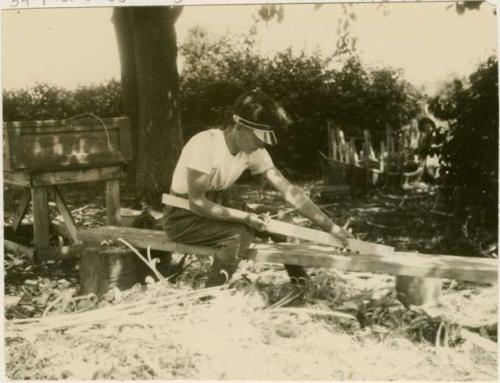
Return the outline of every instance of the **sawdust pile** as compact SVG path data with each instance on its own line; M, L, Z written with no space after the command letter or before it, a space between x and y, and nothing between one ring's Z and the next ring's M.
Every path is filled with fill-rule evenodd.
M365 380L496 380L496 353L486 353L467 341L455 347L435 347L431 344L411 342L401 335L379 337L370 327L347 329L348 318L338 317L327 307L270 307L266 295L256 289L225 288L221 289L179 290L158 282L147 290L123 298L122 302L85 313L64 315L64 318L80 314L79 320L62 319L58 316L42 318L31 324L6 322L6 347L7 376L11 379L139 379L143 380L160 379L232 379ZM106 318L106 311L120 313L114 320L100 321L94 318Z

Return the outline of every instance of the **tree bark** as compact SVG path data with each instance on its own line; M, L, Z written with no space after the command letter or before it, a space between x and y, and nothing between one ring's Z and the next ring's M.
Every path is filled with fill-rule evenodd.
M132 191L135 191L135 185L136 165L138 149L138 144L139 120L137 84L135 65L135 53L131 20L131 8L127 7L114 7L112 19L114 25L118 48L121 70L121 79L122 97L124 109L129 119L132 150L132 156L131 160L127 165L127 188Z
M161 204L161 193L168 191L176 162L182 146L182 134L178 102L179 80L177 65L177 42L175 28L175 23L181 12L182 7L131 7L115 12L116 18L115 24L122 65L122 86L126 95L124 99L126 111L132 119L137 118L137 132L132 136L136 151L135 162L135 191L137 198L146 203L155 206Z

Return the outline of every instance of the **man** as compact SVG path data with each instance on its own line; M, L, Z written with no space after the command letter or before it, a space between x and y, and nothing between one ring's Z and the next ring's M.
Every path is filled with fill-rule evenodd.
M166 208L165 230L170 239L181 243L197 245L218 246L224 249L220 256L215 258L205 286L213 286L225 283L235 271L240 259L244 259L253 240L255 231L266 231L266 218L255 213L242 211L232 212L221 202L222 192L230 187L245 170L249 169L253 175L261 175L300 213L314 222L322 229L341 239L346 245L350 233L334 224L308 197L302 188L292 185L275 166L265 146L277 144L275 130L282 128L289 122L286 112L276 101L259 91L252 91L243 94L236 100L229 125L225 130L212 129L201 132L190 139L183 149L174 172L170 193L189 199L191 211L170 207ZM292 280L298 281L308 276L300 266L284 265Z

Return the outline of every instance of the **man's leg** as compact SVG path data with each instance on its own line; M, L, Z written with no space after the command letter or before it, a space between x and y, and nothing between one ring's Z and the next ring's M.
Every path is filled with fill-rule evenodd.
M284 264L285 269L289 276L292 283L298 285L306 285L310 278L306 271L304 267L297 265ZM254 235L262 240L266 240L269 238L276 243L282 243L290 241L287 236L283 235L266 232L258 232ZM260 214L269 212L273 214L279 213L276 211L270 211L270 207L268 205L264 210L246 208L247 211L251 211ZM293 223L292 218L290 214L283 214L278 219L284 222L288 222Z
M246 258L247 252L253 240L253 233L246 225L208 219L186 210L168 207L165 212L165 230L169 238L174 241L186 244L205 246L216 246L220 248L220 253L214 260L207 283L207 287L223 284L230 278L237 268L240 259Z

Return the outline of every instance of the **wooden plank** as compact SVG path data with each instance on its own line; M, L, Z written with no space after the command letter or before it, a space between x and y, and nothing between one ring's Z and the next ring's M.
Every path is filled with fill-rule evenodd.
M463 280L487 283L497 283L498 273L498 261L494 259L440 255L433 255L403 252L395 252L395 256L368 254L348 256L336 255L338 251L334 248L316 245L296 244L257 244L250 259L263 262L282 263L294 264L312 267L326 267L344 270L419 277Z
M146 248L150 245L152 249L172 252L177 252L185 254L191 254L213 256L217 254L218 250L216 247L211 247L187 245L173 242L168 238L165 232L159 230L139 229L126 227L108 226L94 228L79 231L79 237L84 243L95 244L100 244L103 240L110 240L115 242L120 238L125 240L135 247L142 248Z
M325 232L283 222L276 220L271 220L266 227L266 231L273 233L310 241L331 246L343 247L343 242L330 234ZM365 254L393 255L394 248L389 246L366 242L354 239L348 239L349 249ZM188 200L167 194L163 194L162 203L184 209L190 210ZM227 208L237 214L244 213L238 210Z
M108 180L106 183L106 201L107 223L109 225L120 225L120 187L119 180Z
M11 252L15 254L22 254L27 255L30 260L33 261L34 257L34 253L33 249L15 242L4 239L4 247L6 250Z
M68 230L69 235L73 242L76 244L80 243L80 240L78 236L78 230L76 226L73 218L62 195L57 187L52 187L54 194L56 205L58 210L62 216L65 224Z
M250 254L250 259L254 261L292 264L310 267L330 267L344 270L432 278L439 278L463 280L491 283L497 283L498 265L497 260L493 259L398 252L394 256L369 254L348 256L340 255L337 248L318 245L296 244L257 244ZM119 236L138 248L145 248L150 245L152 249L200 255L216 255L217 248L185 245L171 242L164 232L157 230L137 229L121 227L111 227L107 226L80 231L80 238L86 243L92 243L96 244L109 239L116 241Z
M16 211L13 218L12 229L14 236L17 231L25 215L30 203L31 199L31 192L29 188L25 188L21 197L20 202Z
M107 167L73 170L67 170L51 172L44 172L32 175L32 180L33 186L48 186L72 183L80 183L93 181L112 180L123 178L124 174L121 166L105 166Z
M10 185L22 187L30 187L30 178L28 174L24 172L18 172L4 171L3 173L4 179L4 183Z
M44 257L43 253L49 248L49 215L48 204L47 187L33 187L31 190L32 196L34 231L35 254L39 257L37 261L43 261Z

